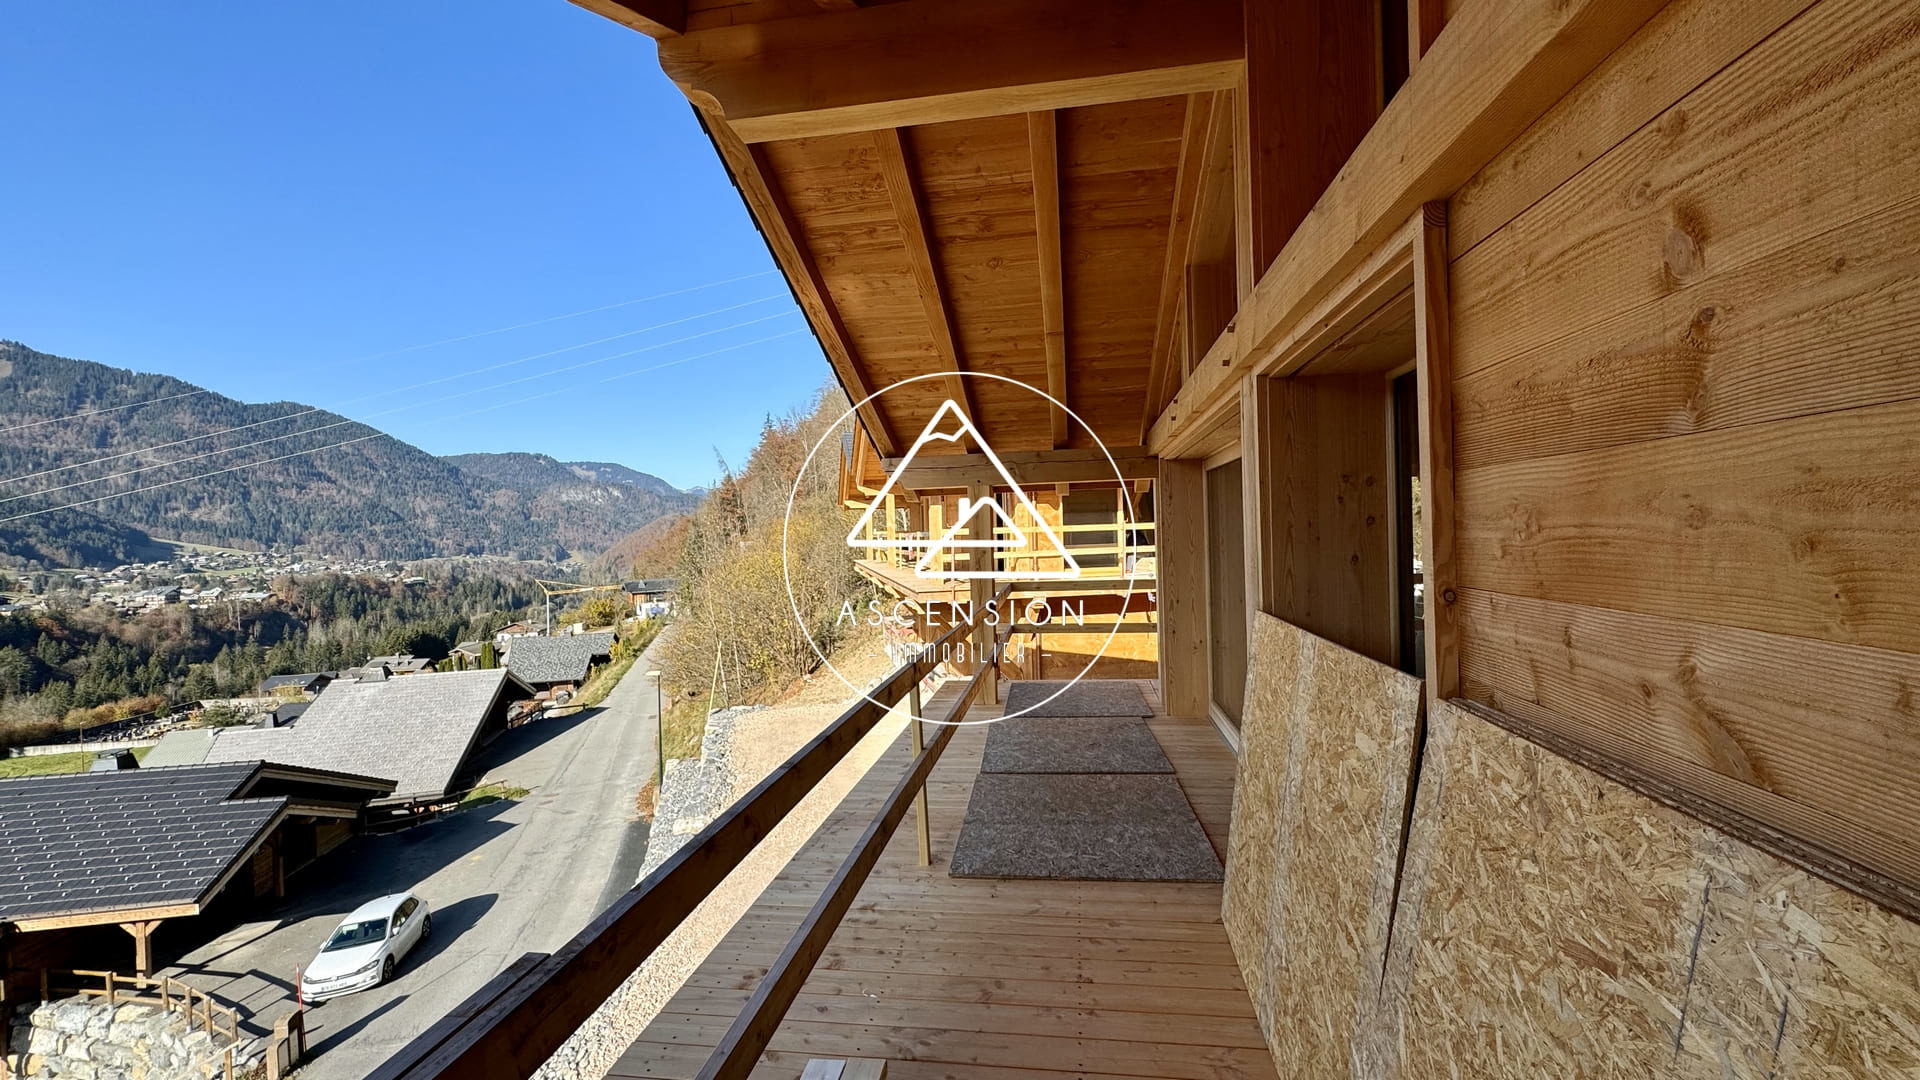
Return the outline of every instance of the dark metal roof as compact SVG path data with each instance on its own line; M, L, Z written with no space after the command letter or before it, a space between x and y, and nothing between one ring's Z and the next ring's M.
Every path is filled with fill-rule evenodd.
M335 678L335 672L320 672L318 673L290 674L270 676L261 682L259 689L261 693L269 693L278 688L292 686L308 689L316 683Z
M677 588L678 580L671 578L643 579L625 581L622 586L623 590L629 594L661 594L673 592Z
M198 903L236 861L248 854L289 803L286 797L232 799L260 766L256 762L49 776L0 781L0 921Z
M533 686L584 682L593 660L609 656L615 636L610 633L514 638L508 644L507 667L517 676Z
M0 780L0 922L201 904L254 849L303 792L354 803L391 789L391 781L270 766L256 761L57 775ZM287 792L254 797L250 792L262 784Z

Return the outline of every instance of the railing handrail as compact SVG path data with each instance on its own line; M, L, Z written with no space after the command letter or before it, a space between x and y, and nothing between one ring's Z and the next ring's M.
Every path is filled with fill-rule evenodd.
M943 724L913 761L779 955L697 1076L697 1080L742 1080L749 1076L861 888L956 730L955 721L965 713L985 680L994 677L994 665L983 663L951 706ZM1013 631L1007 626L998 633L995 644L1003 644Z
M372 1072L368 1080L519 1080L532 1075L820 781L893 708L877 705L877 700L898 701L940 664L938 647L977 628L959 623L903 664L721 814L554 954L528 953ZM1012 587L1002 585L995 598L1004 600Z
M237 1009L214 995L173 977L126 974L109 970L63 969L41 968L41 995L43 1000L51 1000L52 976L57 974L100 980L102 986L94 988L82 983L75 990L81 996L104 996L110 1008L123 1000L134 1002L157 1001L165 1011L176 1012L174 1001L179 1000L190 1033L198 1017L209 1034L224 1034L231 1042L240 1039ZM215 1022L216 1016L223 1016L227 1022L224 1033ZM145 991L157 988L158 994L149 995ZM196 1011L195 999L200 1000Z

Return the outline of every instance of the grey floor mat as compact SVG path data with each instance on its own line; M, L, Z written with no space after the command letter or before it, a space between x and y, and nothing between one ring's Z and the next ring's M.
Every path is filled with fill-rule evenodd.
M1067 681L1047 680L1017 681L1010 684L1004 709L1006 716L1020 715L1032 717L1150 717L1152 713L1139 686L1131 681L1083 679L1069 687Z
M1098 774L1048 775L983 773L977 777L951 863L952 876L1069 880L1164 881L1221 881L1222 865L1174 776L1145 774Z
M980 771L987 773L1043 774L1138 774L1171 773L1175 771L1146 721L1134 718L1051 718L1019 717L990 725Z

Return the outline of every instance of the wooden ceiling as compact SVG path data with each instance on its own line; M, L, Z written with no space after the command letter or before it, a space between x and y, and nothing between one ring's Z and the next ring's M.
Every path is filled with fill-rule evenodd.
M883 455L902 454L945 399L959 401L997 451L1067 448L1136 446L1178 383L1176 304L1205 148L1221 145L1216 93L1238 77L1239 0L1117 0L1089 5L1058 0L913 0L857 6L850 0L688 0L575 0L660 38L661 64L693 101L853 399L917 376L942 375L885 392L861 417ZM1091 429L1071 423L1029 386L1062 399Z

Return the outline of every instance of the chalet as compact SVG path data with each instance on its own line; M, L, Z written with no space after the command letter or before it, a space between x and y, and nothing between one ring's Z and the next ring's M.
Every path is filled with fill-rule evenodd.
M523 622L513 622L501 628L495 635L496 646L504 647L513 639L522 637L539 636L544 633L544 628Z
M288 878L354 835L368 801L391 793L392 780L252 761L109 771L0 780L0 1000L10 999L9 989L37 988L40 969L126 967L122 954L131 951L134 970L146 975L153 970L151 938L162 922L205 913L216 906L285 896Z
M334 672L317 672L313 673L277 675L264 679L259 685L258 690L261 695L270 696L283 692L294 693L311 696L320 693L338 674Z
M610 632L515 638L508 647L505 659L506 668L526 684L542 692L577 689L586 680L593 665L608 660L616 636Z
M612 1066L611 1077L838 1076L849 1058L883 1061L893 1076L1374 1077L1882 1076L1920 1066L1920 573L1920 12L1914 0L575 0L654 40L658 63L689 99L855 408L839 493L888 542L924 546L958 528L982 544L939 567L970 602L1065 587L996 548L1024 491L1029 525L1085 515L1087 544L1138 570L1152 542L1145 679L1094 670L1074 688L911 658L560 949L526 955L373 1074L381 1080L530 1078L893 705L947 724L910 725ZM1034 634L1017 625L919 631L936 644ZM864 571L904 593L931 586L879 554ZM948 408L973 427L914 454ZM1087 589L1122 598L1114 567L1094 567ZM960 676L921 698L936 667ZM1095 497L1127 522L1093 521Z
M434 671L436 667L435 662L426 658L415 657L410 654L394 654L396 655L370 657L362 666L362 670L369 671L383 668L389 675L410 675Z
M394 777L392 788L370 804L378 810L436 803L454 793L469 773L468 760L474 751L507 729L514 705L535 695L533 689L506 670L422 674L391 679L375 675L335 680L292 722L281 725L180 730L166 734L150 754L170 763L206 763L263 760L279 765L353 773L384 772Z
M651 618L667 611L678 584L676 579L664 578L660 579L638 579L623 582L622 589L633 606L633 614L637 617Z

